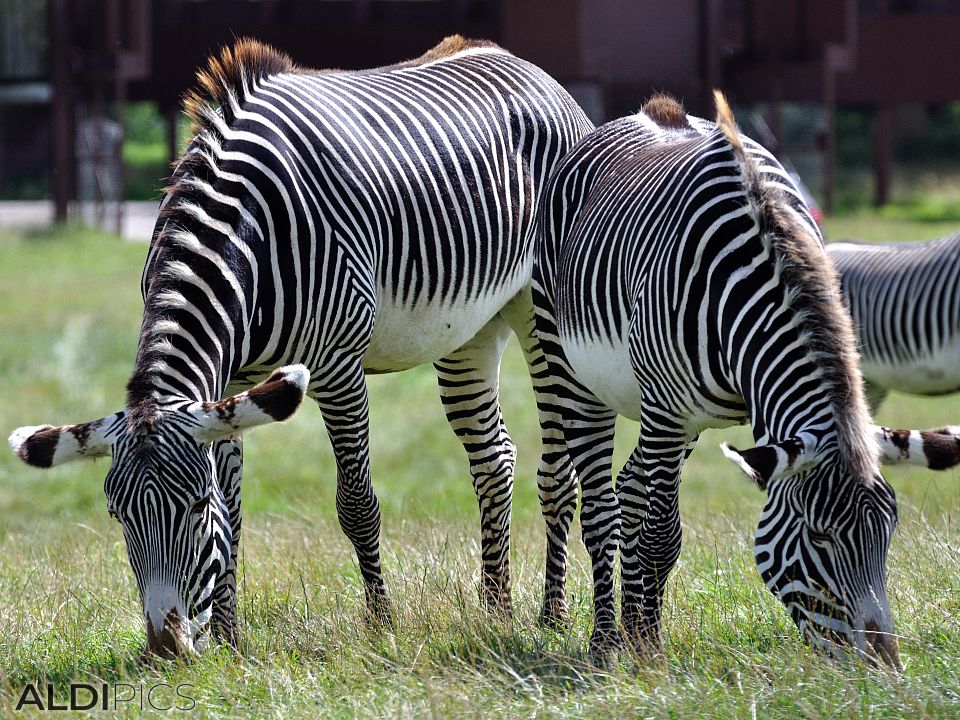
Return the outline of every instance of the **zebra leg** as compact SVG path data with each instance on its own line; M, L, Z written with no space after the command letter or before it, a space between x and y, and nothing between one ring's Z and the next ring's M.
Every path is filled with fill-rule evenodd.
M616 414L597 399L568 397L564 404L563 423L567 449L580 481L582 501L580 515L583 540L591 558L594 593L594 607L595 623L590 642L591 655L601 660L619 644L614 605L614 565L620 537L620 511L616 494L613 488L611 470Z
M551 386L553 379L535 331L535 319L530 289L529 287L503 309L502 314L515 332L525 356L536 400L541 434L542 452L537 473L537 483L541 510L546 526L546 555L543 605L540 616L541 625L558 629L568 625L569 613L566 595L569 532L577 506L577 478L563 439L562 420L551 401Z
M511 613L510 544L511 506L516 450L504 424L498 398L499 367L502 354L509 337L510 329L501 317L495 316L475 337L453 353L435 363L441 398L448 421L467 453L481 515L481 599L488 609L501 611L507 614Z
M314 374L317 389L311 393L319 406L330 438L338 469L336 500L338 518L342 529L354 547L365 589L367 617L370 624L376 626L392 626L392 613L381 569L379 537L381 520L379 506L371 481L369 447L368 396L361 360L357 357L340 358L328 372Z
M579 480L582 501L580 515L583 539L591 559L594 590L594 628L590 642L590 653L602 663L619 642L615 619L613 588L613 569L620 538L620 510L611 475L616 414L576 379L563 350L553 310L552 291L553 272L542 254L535 263L531 288L535 311L536 335L548 367L547 377L541 379L539 400L551 416L561 418L563 444L551 437L552 446L544 448L544 455L560 459L565 449ZM561 495L569 500L571 494Z
M682 466L693 445L679 424L645 409L643 416L640 442L618 477L617 492L622 518L621 564L622 570L622 624L638 652L658 655L662 650L659 630L664 589L668 575L678 559L681 545L681 526L679 512L679 483Z
M230 559L225 572L218 581L214 591L213 609L211 623L214 640L236 647L238 643L237 616L237 562L242 520L241 506L242 450L242 440L238 439L232 440L222 440L215 444L214 451L218 480L228 510L232 534Z

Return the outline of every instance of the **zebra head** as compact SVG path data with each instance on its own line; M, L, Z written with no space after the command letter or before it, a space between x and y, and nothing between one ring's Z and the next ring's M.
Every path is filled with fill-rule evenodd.
M309 383L309 373L304 366L290 366L276 370L266 381L243 393L213 403L180 399L158 400L148 422L131 422L131 408L101 419L79 425L22 427L13 432L8 443L22 460L37 467L49 467L80 458L113 457L105 482L108 511L122 526L129 559L141 594L146 628L148 653L168 657L199 650L198 635L210 624L215 587L223 578L230 560L233 531L228 506L219 479L213 448L215 441L236 436L248 428L288 418L298 408Z
M832 448L803 432L798 437L741 451L724 443L723 452L769 494L755 535L755 559L767 587L782 601L807 642L833 657L842 657L850 653L873 662L880 660L893 667L900 666L898 643L885 588L887 551L898 519L894 490L877 471L872 477L855 477L837 455L835 443Z

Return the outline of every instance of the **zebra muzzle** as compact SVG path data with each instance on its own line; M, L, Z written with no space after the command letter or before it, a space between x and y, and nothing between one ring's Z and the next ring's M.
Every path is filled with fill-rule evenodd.
M903 668L899 652L899 645L897 637L893 633L883 631L878 623L868 619L865 623L864 632L864 638L868 653L875 661L879 660L892 669L899 670Z
M194 653L193 643L187 631L187 622L178 614L176 610L172 609L165 616L163 625L158 631L148 616L146 620L147 645L145 654L145 658L154 657L164 659L173 659L180 656Z

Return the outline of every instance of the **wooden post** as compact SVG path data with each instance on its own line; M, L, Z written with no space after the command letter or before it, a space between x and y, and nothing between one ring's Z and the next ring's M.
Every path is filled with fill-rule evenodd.
M68 0L49 0L48 9L49 46L52 83L52 185L54 200L54 219L58 224L68 220L69 203L76 195L75 116L75 104L72 89L71 52L68 28Z
M719 0L699 0L700 22L699 26L700 78L700 111L703 117L711 117L713 112L713 89L722 87L721 70L721 49L720 44L722 11Z
M887 204L890 199L892 160L893 114L891 106L881 105L874 108L873 150L874 170L874 206L879 207Z
M168 156L168 163L171 170L179 157L178 124L180 113L178 106L174 104L164 108L163 113L165 119Z
M825 68L823 81L824 87L823 101L824 105L824 126L822 139L823 175L822 191L824 212L828 214L833 211L834 201L835 169L835 118L836 96L836 75L829 63L825 63Z
M126 194L126 168L123 156L123 147L125 135L126 109L126 81L119 77L118 72L115 89L115 102L117 121L120 131L120 136L116 146L114 160L118 175L117 200L114 228L116 235L122 235L124 223Z

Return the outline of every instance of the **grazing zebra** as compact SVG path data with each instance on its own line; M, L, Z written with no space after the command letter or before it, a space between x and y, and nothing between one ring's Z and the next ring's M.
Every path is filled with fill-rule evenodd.
M842 294L852 316L862 355L862 371L867 384L868 398L874 410L880 406L890 390L922 395L937 395L960 391L960 237L959 233L927 242L884 245L850 242L831 243L825 247L840 276Z
M22 459L41 468L83 456L113 455L105 487L111 514L121 522L143 602L150 651L166 655L189 650L212 617L213 636L235 643L235 568L240 526L241 429L291 415L305 392L320 406L338 466L336 505L341 526L356 550L371 621L391 622L379 550L380 511L371 483L365 374L393 372L433 361L446 416L467 452L481 512L482 596L489 607L510 608L509 529L515 451L498 407L499 359L512 331L518 335L537 385L544 383L545 362L536 343L529 281L532 267L534 211L548 174L569 147L593 127L571 97L543 71L490 43L454 36L414 61L366 71L312 71L296 67L286 55L253 41L242 41L210 61L184 106L199 128L168 186L143 273L144 318L126 408L107 418L77 426L20 428L9 442ZM567 534L575 506L575 477L566 455L544 456L537 474L548 532L545 616L563 616ZM547 440L561 431L544 413L540 422ZM269 376L245 394L223 397Z
M590 649L603 658L619 641L614 608L614 558L619 548L622 568L622 624L638 651L659 652L662 599L666 580L679 555L681 535L678 495L681 468L703 429L751 422L758 447L742 451L725 444L724 452L769 495L756 536L755 556L762 576L812 644L837 653L846 642L862 653L896 665L899 652L885 590L885 557L898 518L894 492L879 473L878 443L921 442L920 434L895 435L871 425L863 397L852 331L815 226L788 175L767 151L740 136L722 94L716 93L717 123L691 117L673 100L658 95L640 113L604 125L577 143L552 175L542 205L533 280L538 332L551 370L554 408L562 417L565 441L582 486L581 525L593 567L595 623ZM613 487L610 467L617 414L641 421L640 440Z

